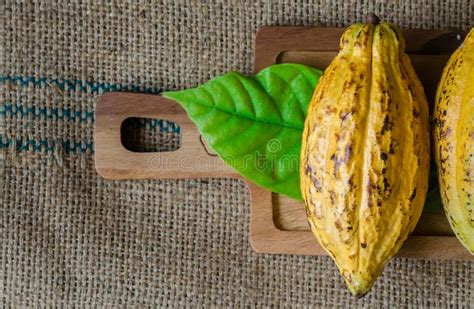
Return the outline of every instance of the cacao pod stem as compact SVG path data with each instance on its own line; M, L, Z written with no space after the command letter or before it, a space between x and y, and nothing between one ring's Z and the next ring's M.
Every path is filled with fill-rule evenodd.
M368 16L368 23L375 24L373 25L378 25L380 22L380 18L374 13L369 13Z

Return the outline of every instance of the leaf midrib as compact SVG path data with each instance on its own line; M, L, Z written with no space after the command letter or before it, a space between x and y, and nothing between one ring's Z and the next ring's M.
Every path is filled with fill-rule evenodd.
M294 125L283 122L275 122L254 117L254 118L231 111L221 108L216 105L210 105L199 103L194 103L192 104L197 104L206 107L210 109L218 110L229 114L243 118L248 120L252 120L258 122L265 123L277 126L281 126L296 130L303 131L303 127L299 127ZM189 104L183 103L187 106ZM166 96L166 93L163 94Z

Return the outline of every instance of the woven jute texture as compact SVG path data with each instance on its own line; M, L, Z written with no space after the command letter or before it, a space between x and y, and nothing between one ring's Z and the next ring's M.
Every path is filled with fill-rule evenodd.
M93 143L94 111L99 95L114 90L158 93L162 90L183 89L206 81L216 75L232 70L251 74L255 33L261 25L304 25L345 26L364 19L368 12L376 12L384 19L408 28L436 29L441 28L466 29L474 25L473 2L464 0L402 1L279 1L271 2L205 1L159 1L134 3L127 1L99 1L58 2L1 0L0 12L2 20L0 39L1 56L0 163L1 182L0 229L0 301L6 307L35 306L122 306L126 305L191 306L314 306L319 307L380 306L420 307L474 306L474 262L418 260L395 258L387 266L371 292L358 301L350 296L330 258L256 254L249 245L249 197L247 187L241 181L225 179L116 181L102 180L94 170ZM134 124L143 130L143 141L160 141L168 134L177 134L173 126L166 122ZM131 145L147 151L147 145Z

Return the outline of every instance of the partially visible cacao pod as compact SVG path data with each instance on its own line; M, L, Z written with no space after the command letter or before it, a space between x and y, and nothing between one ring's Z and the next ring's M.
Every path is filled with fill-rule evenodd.
M376 24L357 24L348 27L340 41L340 51L325 71L316 89L308 109L303 136L301 156L301 187L310 226L318 241L335 261L351 292L358 297L366 294L383 269L384 264L395 255L414 228L422 212L428 185L429 161L429 130L428 107L424 92L408 57L404 52L404 38L397 27L386 23Z
M445 68L437 90L434 114L434 143L435 157L438 169L438 176L442 201L450 224L460 242L474 255L474 29L471 29L464 42L452 55Z

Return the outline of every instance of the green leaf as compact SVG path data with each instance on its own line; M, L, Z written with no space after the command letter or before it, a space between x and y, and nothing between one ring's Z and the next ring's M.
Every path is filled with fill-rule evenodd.
M322 74L320 70L297 64L280 64L271 66L263 70L254 77L249 77L233 72L217 77L205 84L196 88L173 92L165 92L163 96L176 101L183 106L212 150L242 175L265 188L301 200L299 176L299 156L301 145L301 139L307 107L319 78ZM433 212L443 211L434 161L432 159L428 191L424 211Z
M239 173L257 184L274 192L280 193L301 200L299 173L299 157L306 110L322 71L299 64L278 64L266 68L253 77L249 77L233 72L215 78L196 88L180 91L163 93L164 97L175 100L182 105L212 150Z

